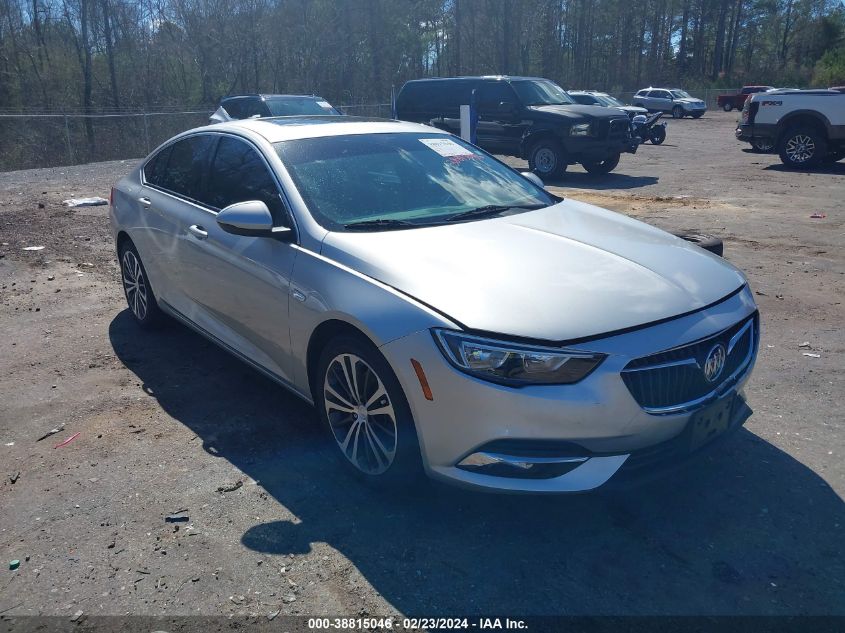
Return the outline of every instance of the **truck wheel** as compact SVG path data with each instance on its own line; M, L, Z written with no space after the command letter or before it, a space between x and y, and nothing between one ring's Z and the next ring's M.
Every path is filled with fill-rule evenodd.
M683 118L684 114L684 110L683 110L682 106L679 105L672 108L672 115L674 119L679 119Z
M779 152L782 162L789 167L798 168L809 168L818 165L827 153L827 144L824 135L813 127L804 127L798 126L787 131L781 139L779 146Z
M756 138L751 141L752 149L756 152L763 153L767 153L771 152L774 148L774 142L772 139L764 138Z
M616 154L602 161L590 162L582 162L582 165L587 172L591 174L602 175L606 174L613 170L618 165L620 158L620 154Z
M529 168L543 180L560 178L566 170L567 166L567 162L565 152L561 144L557 141L553 139L541 139L532 146L529 157Z
M660 126L656 126L650 130L649 135L651 142L655 145L660 145L665 141L666 137L666 128L661 125Z
M723 241L719 238L711 235L688 232L672 232L672 234L696 245L718 256L723 256Z
M731 112L733 108L732 104L730 103L725 103L723 106L723 110L726 112Z

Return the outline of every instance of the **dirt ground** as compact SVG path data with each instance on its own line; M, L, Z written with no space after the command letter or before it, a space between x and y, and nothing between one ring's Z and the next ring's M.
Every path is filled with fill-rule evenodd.
M441 615L845 614L845 338L843 334L845 162L809 173L785 171L776 156L752 154L732 137L736 115L714 112L699 120L670 121L665 145L645 145L607 177L592 177L574 166L554 189L666 228L699 230L723 237L726 257L747 272L761 310L763 333L758 365L747 392L754 414L745 429L712 455L668 478L627 493L556 497L501 497L432 486L402 496L370 491L337 471L308 406L176 323L152 335L138 331L125 309L104 206L70 211L60 201L73 196L102 195L135 161L0 174L0 550L0 614L176 614ZM167 524L164 517L182 509L190 520ZM47 431L64 425L60 432L38 442Z

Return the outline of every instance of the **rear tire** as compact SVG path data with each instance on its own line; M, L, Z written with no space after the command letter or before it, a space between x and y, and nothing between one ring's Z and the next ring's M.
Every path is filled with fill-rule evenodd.
M823 134L814 127L804 126L799 126L789 129L782 137L779 144L779 155L784 165L793 168L811 168L819 164L827 154L827 143Z
M344 466L367 484L390 488L406 487L422 480L423 470L419 444L410 408L400 384L388 362L373 344L361 338L344 335L330 341L321 353L314 388L315 402L319 416L334 446L334 455Z
M129 310L137 324L144 329L150 329L160 326L164 319L164 315L157 304L148 276L135 245L131 241L127 240L120 246L118 254L121 269L122 283Z
M672 108L672 114L673 118L678 119L679 119L683 118L684 114L684 110L683 110L682 106L676 106Z
M582 162L582 165L587 172L594 175L604 175L616 168L620 160L620 154L616 154L602 161L592 162Z
M660 145L665 141L666 137L666 128L661 125L653 128L649 133L649 137L653 145Z
M568 165L565 152L562 145L557 141L551 138L538 140L531 148L529 156L529 168L543 180L554 180L562 177Z

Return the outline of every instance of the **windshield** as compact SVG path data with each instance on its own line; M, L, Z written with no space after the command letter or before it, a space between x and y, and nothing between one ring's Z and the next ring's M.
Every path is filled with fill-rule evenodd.
M358 222L406 223L411 227L442 222L457 214L491 205L506 207L539 207L551 205L557 200L503 164L456 137L433 134L389 133L335 136L283 141L274 145L309 209L319 223L328 230L340 230ZM506 209L510 213L518 213L520 209ZM371 226L372 230L379 230L381 226Z
M674 91L670 91L674 98L693 98L686 91L682 90L672 90Z
M272 116L320 115L337 115L341 114L327 102L318 98L283 97L267 99L265 102Z
M604 105L610 107L618 107L624 105L622 102L615 98L608 95L596 95L596 98Z
M561 88L556 84L548 80L536 81L523 81L512 81L511 85L518 95L522 103L527 106L534 105L566 105L575 103L573 99Z

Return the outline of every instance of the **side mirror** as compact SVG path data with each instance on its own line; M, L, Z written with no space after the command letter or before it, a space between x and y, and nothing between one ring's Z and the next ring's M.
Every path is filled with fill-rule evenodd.
M227 206L217 214L217 223L226 232L237 235L255 237L272 237L285 240L292 236L292 229L285 227L274 227L272 215L264 202L256 200L237 203Z
M540 177L532 172L524 171L519 174L543 190L544 188L544 184Z

